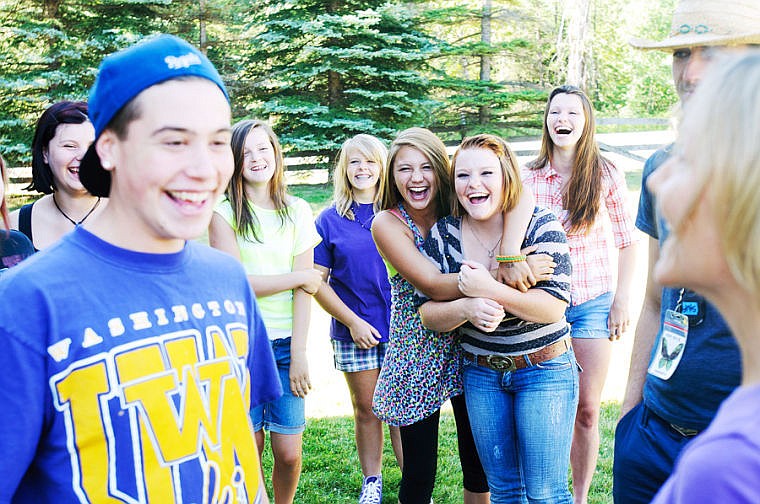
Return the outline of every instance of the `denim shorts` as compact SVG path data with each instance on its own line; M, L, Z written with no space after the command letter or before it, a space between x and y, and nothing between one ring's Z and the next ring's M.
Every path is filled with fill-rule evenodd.
M334 353L334 364L336 370L344 372L357 372L381 368L386 352L388 343L382 342L371 348L367 349L360 349L353 341L331 340Z
M574 338L597 339L607 339L610 335L609 329L607 324L611 306L613 299L613 292L608 292L578 305L571 305L566 310L566 317L567 321L571 326L571 336Z
M251 409L250 413L255 433L263 429L281 434L299 434L305 430L305 400L292 394L290 387L289 375L291 338L284 338L270 341L274 355L283 392L282 396L274 401L263 404Z

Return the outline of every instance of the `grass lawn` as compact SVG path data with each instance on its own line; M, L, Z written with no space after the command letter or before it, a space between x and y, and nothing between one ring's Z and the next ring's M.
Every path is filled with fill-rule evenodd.
M361 480L361 474L354 444L353 421L352 417L310 418L304 435L303 468L295 502L304 504L353 503L357 501ZM455 427L453 415L445 412L441 417L437 479L434 494L435 504L458 504L462 502L461 491L461 473L457 452ZM589 499L589 504L606 504L612 502L612 464L614 428L619 412L619 404L606 402L603 406L601 425L602 443L599 460ZM383 457L384 496L383 504L396 504L400 475L387 435ZM266 449L264 463L268 481L271 473L271 451ZM268 483L268 490L271 499L271 487Z
M333 194L333 188L332 184L326 183L324 184L306 184L288 185L288 192L305 200L310 204L313 212L317 215L320 211L331 203Z

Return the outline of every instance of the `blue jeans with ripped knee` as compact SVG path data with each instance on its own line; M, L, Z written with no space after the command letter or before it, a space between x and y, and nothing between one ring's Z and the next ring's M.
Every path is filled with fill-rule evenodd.
M500 372L465 360L463 377L466 403L476 447L488 480L492 503L572 503L572 497L568 487L568 471L573 429L578 399L578 369L574 354L572 348L560 356L533 366L510 372Z

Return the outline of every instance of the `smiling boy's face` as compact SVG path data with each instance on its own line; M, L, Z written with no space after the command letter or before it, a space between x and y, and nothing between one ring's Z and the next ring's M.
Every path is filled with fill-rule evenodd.
M209 223L214 206L226 187L233 170L233 157L230 145L230 106L217 84L205 79L197 78L187 80L172 80L149 87L138 95L140 116L128 125L126 138L121 139L112 131L106 130L97 141L98 153L104 166L111 165L112 182L108 209L121 235L130 238L129 249L160 253L181 250L185 240L196 238L204 233Z

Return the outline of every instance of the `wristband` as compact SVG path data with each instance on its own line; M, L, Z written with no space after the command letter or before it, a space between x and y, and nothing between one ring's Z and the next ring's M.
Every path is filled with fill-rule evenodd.
M521 262L526 260L526 255L497 255L496 258L497 263L514 263Z

